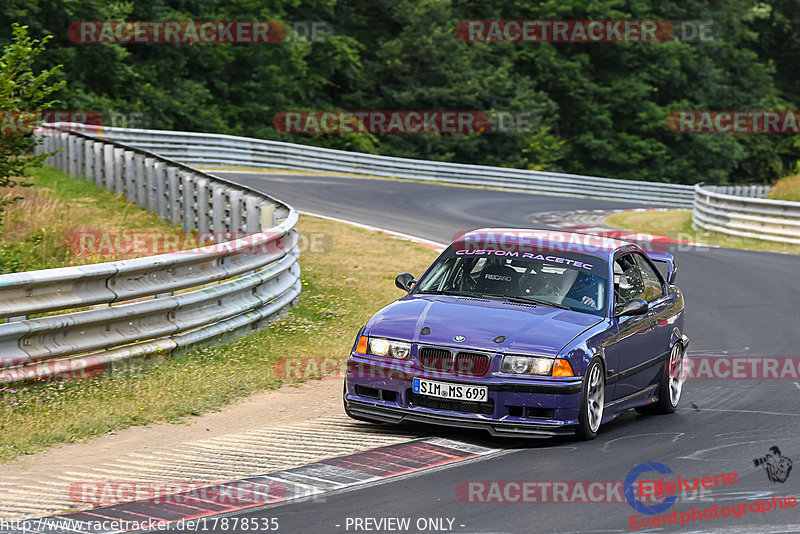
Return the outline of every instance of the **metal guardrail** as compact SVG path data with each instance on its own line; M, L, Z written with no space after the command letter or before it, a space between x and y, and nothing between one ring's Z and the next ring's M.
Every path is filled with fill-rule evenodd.
M693 202L693 186L605 178L497 167L450 163L383 156L314 147L304 145L217 134L86 126L87 133L137 146L194 166L238 166L350 173L468 185L501 187L539 193L628 200L687 207Z
M760 198L765 198L772 190L772 185L762 185L738 184L736 185L704 185L704 187L712 190L713 192L722 194L731 195L739 197Z
M735 236L795 244L800 244L800 203L759 198L765 196L769 190L769 186L753 186L748 189L744 186L712 186L697 183L695 190L693 221L695 226L713 231Z
M47 163L73 176L83 177L118 194L124 193L128 200L189 231L207 232L239 238L192 250L99 264L0 275L0 319L7 319L0 327L0 383L85 373L116 368L132 358L151 357L264 326L297 300L301 289L296 211L289 206L265 195L215 177L146 150L69 131L60 125L49 125L37 153L59 150ZM32 318L27 316L88 307L92 309Z

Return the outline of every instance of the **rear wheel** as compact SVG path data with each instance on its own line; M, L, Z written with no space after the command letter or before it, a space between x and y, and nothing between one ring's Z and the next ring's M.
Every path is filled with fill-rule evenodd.
M674 343L668 359L665 363L663 372L659 382L659 397L657 402L649 405L635 408L638 413L647 415L668 414L674 413L679 403L682 392L684 380L684 363L685 353L680 343Z
M585 373L582 388L582 397L580 410L578 419L579 423L576 429L576 437L581 440L591 440L596 438L602 419L604 407L604 390L605 383L602 364L599 358L594 358L590 362Z

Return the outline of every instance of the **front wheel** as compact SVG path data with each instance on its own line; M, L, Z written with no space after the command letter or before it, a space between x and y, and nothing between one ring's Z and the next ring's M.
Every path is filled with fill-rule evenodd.
M675 343L672 348L669 358L665 363L663 373L659 382L659 397L657 402L650 405L636 408L637 413L649 415L660 414L669 414L674 413L679 403L682 392L684 380L684 363L685 353L680 343Z
M582 397L580 411L578 419L579 423L576 429L576 437L581 440L591 440L596 438L602 419L604 407L604 388L605 384L602 361L598 358L593 358L590 362L585 373L582 388Z

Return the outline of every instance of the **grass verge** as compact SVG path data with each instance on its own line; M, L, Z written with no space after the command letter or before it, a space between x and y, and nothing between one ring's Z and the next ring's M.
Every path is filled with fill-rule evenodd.
M669 237L686 241L703 243L728 248L763 251L794 253L800 253L800 246L796 245L745 238L740 238L715 232L696 231L692 227L692 210L667 210L665 211L626 211L612 215L606 219L606 223L617 228L642 232L665 235Z
M0 188L0 198L7 199L22 197L6 209L0 229L0 274L102 262L120 259L118 254L93 253L90 248L81 250L75 238L82 232L152 232L162 234L166 232L181 232L181 228L171 226L154 215L86 180L75 179L50 167L41 167L24 180L33 183L33 187Z
M271 367L282 359L309 356L344 359L348 353L358 329L376 311L402 294L393 284L394 275L407 270L418 276L436 256L436 252L423 246L345 224L302 215L298 227L302 234L324 236L329 240L324 252L301 254L303 289L298 307L268 328L224 345L196 350L153 366L143 367L89 379L54 382L39 382L0 389L0 463L20 455L36 453L57 444L84 440L127 427L158 422L179 422L188 416L216 410L235 400L260 390L277 388L287 381L275 376Z
M783 178L776 183L767 198L777 200L800 201L800 174Z

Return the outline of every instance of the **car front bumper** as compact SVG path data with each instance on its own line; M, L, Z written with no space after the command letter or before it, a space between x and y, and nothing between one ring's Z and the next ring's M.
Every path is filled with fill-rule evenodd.
M482 429L496 436L548 437L573 434L578 421L582 384L581 377L561 378L514 378L490 376L479 378L472 378L440 375L435 376L420 370L399 367L367 358L351 357L348 363L344 396L345 409L353 418L390 423L416 422L463 428ZM422 396L412 393L412 381L415 376L443 382L487 386L488 398L486 403L459 401L442 401L434 397Z

